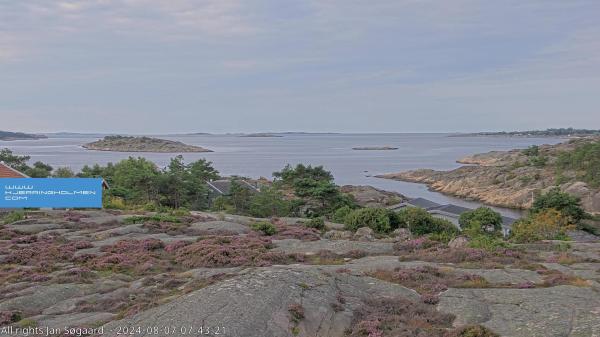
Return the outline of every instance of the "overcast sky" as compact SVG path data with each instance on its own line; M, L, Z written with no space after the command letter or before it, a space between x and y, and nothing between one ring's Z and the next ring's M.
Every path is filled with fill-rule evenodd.
M554 127L600 128L600 1L596 0L480 0L381 0L365 1L343 0L91 0L72 1L0 0L0 130L31 131L125 132L130 133L292 131L377 132L424 132L535 129Z

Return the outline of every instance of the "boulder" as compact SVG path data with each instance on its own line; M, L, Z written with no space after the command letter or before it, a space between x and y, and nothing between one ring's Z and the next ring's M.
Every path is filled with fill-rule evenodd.
M358 229L357 230L353 237L354 240L359 241L373 241L374 239L374 232L371 228L367 227L362 227Z
M448 244L449 247L452 248L461 248L466 247L469 241L468 238L461 236L460 236L451 240Z
M353 234L351 231L335 230L331 230L324 233L323 238L333 240L348 240L352 238Z
M412 235L409 229L405 228L398 228L391 233L391 235L394 239L394 242L401 242L410 240L412 237Z

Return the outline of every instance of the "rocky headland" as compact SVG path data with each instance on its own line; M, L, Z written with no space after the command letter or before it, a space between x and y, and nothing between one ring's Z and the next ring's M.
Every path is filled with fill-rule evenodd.
M107 136L100 140L83 145L84 148L91 150L102 151L125 152L148 152L171 153L198 152L212 152L211 150L198 146L190 145L177 141L168 140L148 137L118 136Z
M461 158L458 162L466 165L450 171L437 171L429 169L422 169L397 173L384 174L377 177L427 184L431 189L439 192L464 198L478 200L491 205L525 209L530 207L536 194L542 193L555 186L559 186L562 190L580 198L584 209L593 214L600 214L600 189L598 177L600 158L600 137L575 139L555 145L532 146L528 149L518 149L507 151L495 151Z

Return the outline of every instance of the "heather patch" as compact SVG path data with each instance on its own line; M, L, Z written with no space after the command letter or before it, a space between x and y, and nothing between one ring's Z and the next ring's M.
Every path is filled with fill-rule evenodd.
M476 325L471 325L469 326L461 327L452 331L451 331L444 335L444 337L499 337L499 335L482 326Z
M208 267L262 266L288 262L290 260L286 254L268 251L273 247L271 240L262 237L248 236L223 237L218 236L200 238L198 241L183 247L175 251L175 261L179 264L187 268Z
M438 300L437 295L451 287L475 287L480 288L489 286L487 282L482 276L470 274L462 274L451 271L429 266L420 266L413 268L396 268L392 271L384 270L379 270L369 274L370 276L390 282L396 283L409 288L413 289L422 295L423 302L430 304L437 304Z
M315 241L320 240L320 231L316 229L300 225L288 225L283 221L279 219L275 219L271 222L275 229L275 232L271 232L271 238L275 240L290 239L296 239L304 241Z
M56 263L69 261L77 249L73 243L61 244L62 241L55 238L47 237L39 239L28 239L29 244L11 245L9 253L4 259L4 263L35 266L50 270L54 268Z
M174 222L156 221L152 221L150 222L146 222L141 226L146 229L151 233L165 233L169 235L175 235L190 234L189 226L190 227L189 223Z
M172 258L168 253L164 251L164 245L161 240L153 239L147 239L143 240L123 240L119 241L113 245L102 247L101 250L104 254L100 256L87 256L86 260L86 264L90 269L129 273L140 274L144 274L150 272L158 272L172 269ZM84 260L80 256L79 261Z
M22 316L21 312L17 311L0 311L0 326L10 325L11 324L17 322L21 320Z
M352 325L348 332L347 336L354 337L443 337L447 330L452 327L452 323L454 319L454 315L438 312L434 307L420 303L416 303L406 299L402 298L391 299L387 298L380 298L378 299L367 299L364 306L358 310L355 314Z
M510 266L523 269L536 269L538 265L531 263L537 260L537 257L524 252L512 249L500 248L493 251L473 248L449 248L443 245L435 245L431 246L428 244L423 248L414 248L411 250L397 250L400 254L400 261L422 261L442 263L450 263L457 264L464 268L497 269L501 269Z
M551 287L561 285L570 285L582 287L586 287L591 284L587 281L574 275L565 274L557 270L549 269L542 269L538 270L538 274L543 275L543 283L539 286L547 287Z

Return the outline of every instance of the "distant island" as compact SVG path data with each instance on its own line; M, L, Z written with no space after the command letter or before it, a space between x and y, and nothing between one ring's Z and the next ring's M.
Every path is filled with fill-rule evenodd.
M397 147L385 146L368 146L364 147L354 147L351 149L356 150L395 150L399 149Z
M147 152L170 153L193 152L212 152L214 151L197 146L185 144L181 142L155 138L147 137L119 136L107 136L100 140L83 145L83 147L90 150L122 152Z
M551 129L541 130L517 131L484 132L472 133L454 134L449 137L462 137L485 136L497 136L520 137L583 137L600 135L600 130L586 129L562 128L549 128Z
M0 140L6 141L21 140L32 140L43 139L47 138L46 136L37 134L31 134L19 132L0 131Z
M282 135L267 133L254 133L250 134L244 134L239 137L251 137L264 138L279 137L283 137Z

